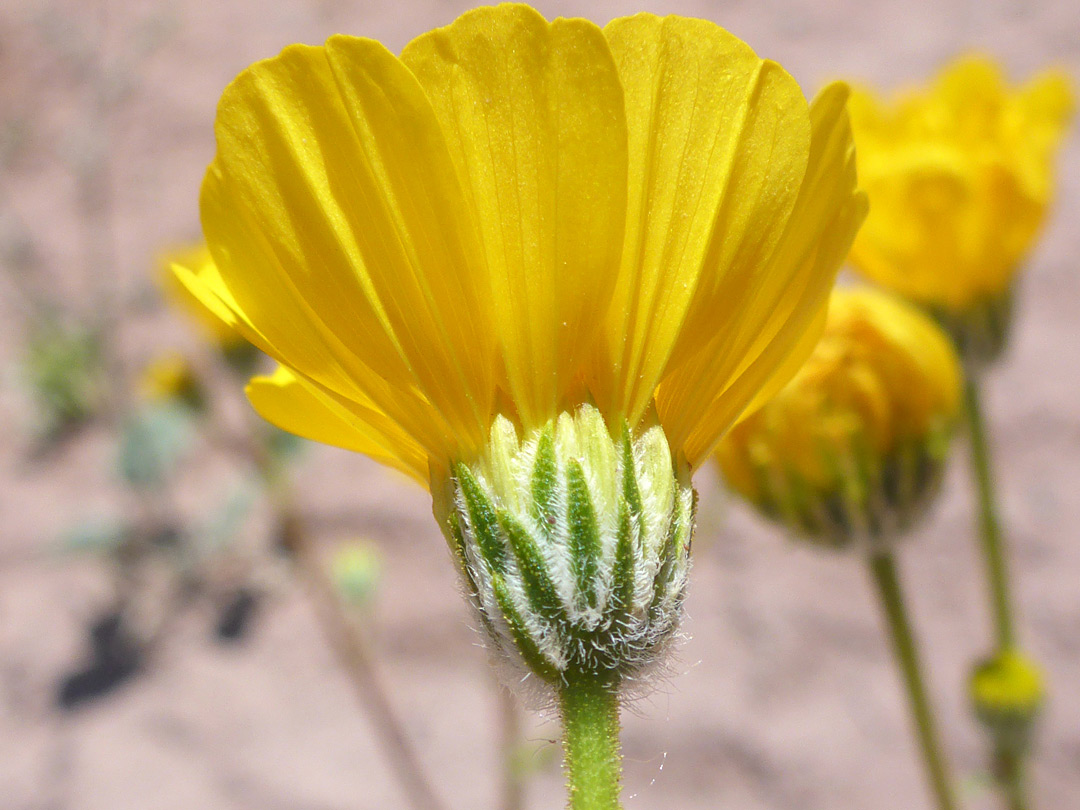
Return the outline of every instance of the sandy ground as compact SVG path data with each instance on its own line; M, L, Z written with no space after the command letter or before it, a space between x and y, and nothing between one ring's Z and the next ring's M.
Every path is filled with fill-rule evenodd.
M0 804L5 810L146 808L379 809L405 806L368 723L319 632L302 591L289 584L259 614L250 638L232 647L213 642L205 612L187 613L141 675L107 697L68 712L56 708L57 683L85 654L87 624L109 599L109 571L97 561L57 556L51 549L64 526L119 499L109 472L112 445L103 430L87 432L45 461L26 460L26 401L4 384L0 460ZM638 810L679 808L920 810L929 806L875 604L859 561L794 548L740 506L725 506L709 470L697 480L703 501L684 643L669 682L626 714L626 806ZM6 0L0 5L0 124L25 134L23 147L2 178L0 205L17 216L38 248L43 277L80 303L101 279L90 259L111 253L110 279L127 286L145 274L161 245L197 237L197 185L213 151L211 121L219 91L242 67L295 41L317 43L337 31L373 36L394 48L467 7L462 2L255 2L95 3ZM1080 333L1076 324L1080 143L1074 135L1064 150L1059 204L1029 268L1012 352L991 379L988 410L994 424L1005 518L1011 534L1023 639L1047 668L1052 691L1033 774L1035 808L1080 807L1080 500ZM425 495L361 458L328 448L313 448L299 473L304 502L324 540L357 533L380 544L387 571L371 625L382 674L450 809L495 806L495 704L485 658L471 629ZM923 76L956 51L976 46L1000 55L1018 77L1054 60L1080 75L1080 12L1074 2L919 0L912 2L654 2L648 8L711 17L790 69L809 92L834 76L854 76L889 85ZM970 808L993 807L983 782L980 744L963 699L966 668L990 643L980 570L973 548L965 460L958 454L941 505L901 558L950 749ZM109 220L81 215L73 165L96 149L110 149ZM132 365L189 334L174 317L152 307L124 325ZM530 723L538 774L529 790L529 808L555 808L563 802L550 724ZM182 498L194 508L233 474L208 452L206 464L188 473ZM115 97L103 126L84 78L96 52L106 54ZM540 2L544 13L608 18L640 8L633 2ZM0 329L0 359L8 369L17 354L18 329ZM4 286L4 322L18 324L19 308Z

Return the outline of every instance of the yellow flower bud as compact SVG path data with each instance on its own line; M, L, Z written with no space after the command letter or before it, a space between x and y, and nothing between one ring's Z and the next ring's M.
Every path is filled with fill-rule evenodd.
M856 542L881 542L907 527L936 487L960 400L961 371L957 357L944 333L926 315L890 296L869 289L837 290L832 294L824 335L803 367L779 394L735 427L718 447L717 456L728 484L767 513L828 544L843 546Z
M969 687L972 702L977 716L993 737L998 748L1012 753L1021 754L1028 748L1035 721L1044 701L1045 693L1042 675L1035 663L1016 650L1005 650L979 663L972 674Z
M331 572L339 594L349 606L360 609L369 608L377 590L382 571L382 561L376 548L364 542L350 542L339 547L333 556L331 563Z

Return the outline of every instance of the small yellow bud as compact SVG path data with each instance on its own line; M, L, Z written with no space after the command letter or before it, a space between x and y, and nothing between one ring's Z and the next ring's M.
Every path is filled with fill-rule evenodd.
M1042 674L1035 663L1018 651L1005 650L979 663L973 672L969 684L971 700L977 716L993 737L998 749L1015 754L1022 754L1028 749L1035 722L1045 700L1045 692Z
M833 293L824 334L802 369L776 397L734 427L718 448L717 457L728 484L769 515L783 521L820 542L835 546L886 541L906 528L936 490L960 400L961 373L958 359L945 334L926 315L888 295L867 289L837 290Z
M342 545L336 550L331 561L331 570L333 579L340 595L351 606L362 609L369 606L376 592L381 575L382 561L376 550L367 544L355 542Z

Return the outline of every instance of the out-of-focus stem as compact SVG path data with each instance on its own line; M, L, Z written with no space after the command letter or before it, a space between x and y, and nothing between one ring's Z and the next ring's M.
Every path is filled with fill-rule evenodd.
M994 777L999 786L1008 810L1028 810L1029 805L1026 800L1026 784L1024 776L1025 769L1023 759L1014 751L998 746L993 754L993 769Z
M362 636L344 612L333 584L312 546L308 541L301 522L295 513L287 496L279 493L277 503L282 545L292 558L310 594L318 621L337 658L352 681L357 695L370 717L413 810L442 810L442 805L425 776L419 760L375 670L373 657Z
M979 531L981 547L986 564L998 654L1014 649L1016 642L1015 629L1004 538L997 512L996 496L986 423L982 408L980 379L976 373L970 373L965 384L965 408L970 440L972 463L979 505ZM1024 768L1023 757L1017 752L996 743L993 755L993 772L1009 810L1026 810Z
M524 806L525 782L522 766L520 759L522 728L520 711L515 696L496 682L495 688L497 693L499 718L499 753L501 764L501 782L499 807L503 810L522 810Z
M980 383L978 377L973 374L968 376L965 386L965 407L970 436L972 463L978 499L980 539L987 570L998 651L1012 649L1015 639L1007 566L1003 538L997 511L989 447L984 416L982 412Z
M280 546L293 562L312 600L316 618L340 665L352 682L356 694L371 720L380 741L413 810L444 810L445 806L433 790L420 761L377 673L374 658L361 632L344 608L333 583L318 556L295 505L286 472L281 463L257 437L257 425L253 424L243 439L229 443L231 449L246 455L261 477L274 509Z
M923 680L917 647L906 612L894 560L891 553L875 554L870 560L871 574L881 602L896 659L904 680L929 783L936 799L938 810L955 810L956 806L931 706Z

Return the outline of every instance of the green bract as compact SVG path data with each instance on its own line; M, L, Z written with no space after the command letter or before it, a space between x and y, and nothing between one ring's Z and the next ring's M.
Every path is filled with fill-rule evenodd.
M579 676L600 677L618 685L655 663L676 629L686 586L695 501L687 467L677 469L661 427L650 426L634 438L626 427L618 438L612 438L599 411L587 404L522 438L509 420L500 417L494 423L486 456L475 464L456 463L437 500L436 512L458 557L472 603L496 655L557 688Z

